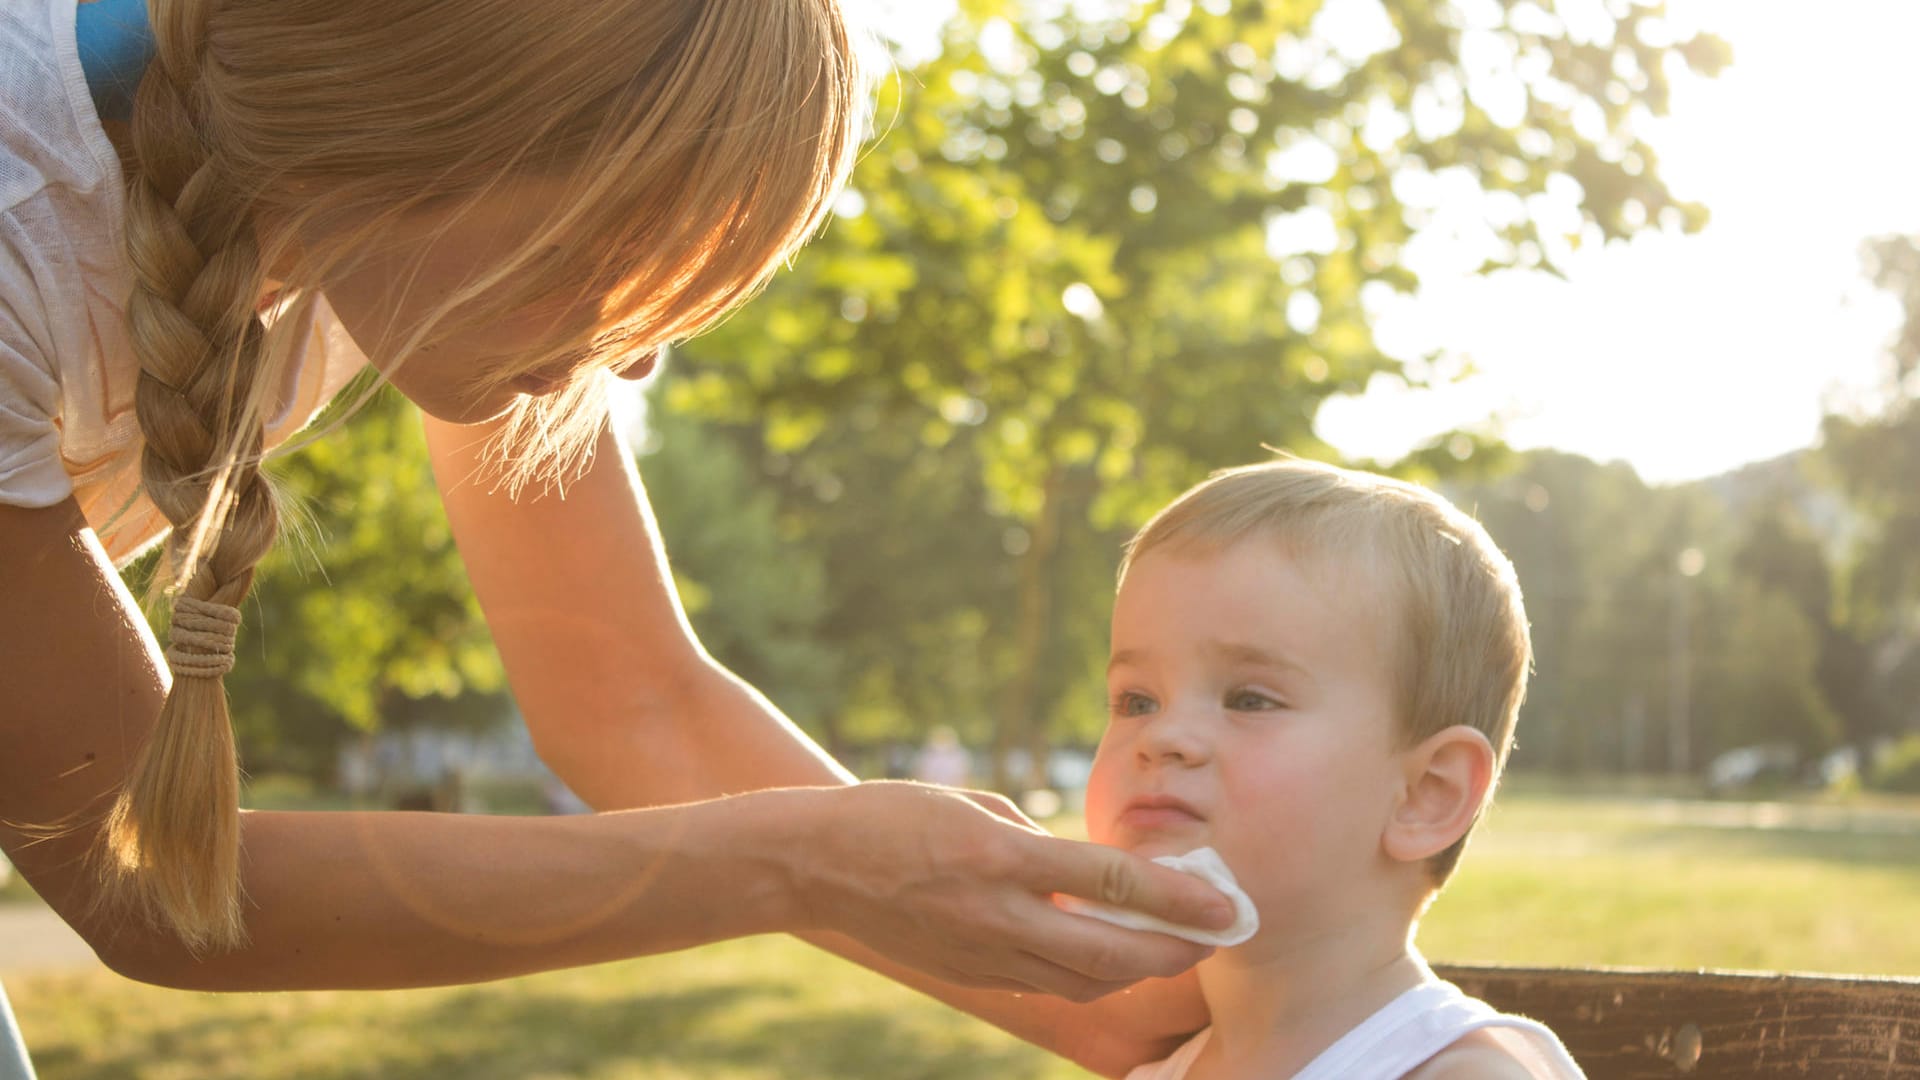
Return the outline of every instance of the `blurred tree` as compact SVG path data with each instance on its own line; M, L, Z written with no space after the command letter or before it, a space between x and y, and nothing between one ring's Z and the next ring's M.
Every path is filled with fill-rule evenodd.
M824 565L813 545L782 526L774 492L756 481L755 457L727 439L726 433L671 414L654 413L640 457L680 597L703 644L737 674L771 697L798 723L818 731L840 676L839 663L823 642L819 627L826 608ZM829 742L839 741L829 728Z
M1831 572L1824 548L1783 492L1752 505L1730 506L1721 480L1649 488L1627 467L1551 451L1518 453L1511 473L1453 488L1458 502L1476 507L1480 518L1515 563L1532 623L1537 668L1519 730L1515 764L1568 771L1694 771L1725 750L1758 743L1792 743L1806 758L1828 749L1841 734L1841 701L1831 690L1848 658L1831 619Z
M1814 637L1815 681L1820 691L1818 707L1805 709L1807 735L1822 733L1828 746L1838 737L1864 748L1885 730L1885 711L1873 686L1870 652L1859 628L1846 624L1836 590L1834 557L1787 492L1782 491L1764 500L1749 520L1747 533L1734 559L1742 575L1769 592L1789 599ZM1802 490L1810 490L1817 481L1803 476L1798 478ZM1811 748L1808 740L1794 739L1797 744Z
M1920 582L1920 434L1920 413L1912 398L1915 370L1920 367L1920 239L1889 235L1866 244L1866 268L1870 279L1900 300L1905 318L1888 347L1887 407L1879 414L1827 417L1818 466L1838 486L1863 524L1862 534L1848 552L1839 583L1839 637L1827 658L1830 686L1845 689L1848 738L1863 746L1897 732L1920 730Z
M1819 685L1818 668L1821 649L1821 625L1811 621L1789 592L1763 578L1741 577L1708 602L1704 614L1708 644L1694 699L1704 723L1698 734L1702 745L1717 750L1762 743L1792 745L1807 762L1832 747L1840 734L1839 723Z
M1752 581L1765 582L1771 590L1782 593L1811 625L1824 626L1831 620L1834 600L1831 569L1821 543L1797 511L1786 492L1774 492L1748 518L1746 530L1733 557L1737 571Z
M1902 381L1920 366L1920 242L1913 237L1894 235L1881 237L1868 242L1865 248L1866 269L1869 277L1878 287L1893 294L1900 303L1905 314L1902 325L1888 349L1892 377Z
M1110 582L1080 591L1111 570L1123 532L1210 468L1258 459L1262 444L1325 454L1310 426L1320 402L1380 375L1421 381L1431 369L1382 357L1369 333L1369 304L1415 284L1402 252L1443 198L1479 200L1486 267L1552 268L1549 252L1569 232L1607 240L1649 225L1697 228L1705 212L1671 199L1633 123L1664 108L1671 62L1712 73L1726 58L1717 40L1669 41L1655 8L1620 4L1577 30L1534 4L1346 3L1340 16L1314 2L1026 5L967 0L935 58L901 73L882 96L883 138L861 163L838 220L756 304L685 351L689 364L668 385L667 408L758 429L771 461L791 463L786 504L831 551L859 497L894 499L911 477L969 477L940 532L984 511L1015 566L1009 578L982 565L969 577L985 673L1003 690L991 704L997 763L1016 747L1030 748L1037 783L1054 715L1072 715L1098 663ZM897 686L917 675L902 607L883 604L843 614L883 645L846 647L882 667L848 672L857 684ZM906 566L878 551L828 561L872 585L835 578L830 591L889 598L898 578L972 563L956 553L916 551Z
M1442 366L1381 356L1368 327L1379 298L1414 286L1403 252L1444 208L1467 207L1486 266L1552 269L1552 251L1649 227L1697 228L1705 213L1670 198L1633 126L1664 107L1671 69L1717 70L1726 52L1714 39L1671 40L1654 6L1615 4L1576 24L1521 0L1476 5L1439 0L1029 5L965 0L938 56L902 72L882 95L883 137L861 163L836 225L734 321L688 347L664 394L665 409L717 425L711 440L658 419L670 442L646 463L693 613L711 647L836 743L915 734L945 722L1000 751L1029 750L1034 782L1054 738L1087 739L1099 730L1106 613L1120 541L1153 507L1212 468L1259 458L1265 445L1324 455L1311 427L1320 402L1377 378L1437 379ZM416 424L384 394L364 415L276 467L315 522L264 566L232 690L249 760L323 772L344 733L407 717L492 718L505 684L436 503ZM1457 472L1487 444L1447 438L1407 466L1430 477Z
M1550 450L1517 454L1515 469L1506 476L1454 490L1460 504L1471 506L1514 563L1528 607L1536 657L1535 672L1516 742L1516 766L1544 766L1567 772L1637 771L1677 766L1676 739L1691 743L1693 674L1677 672L1681 652L1697 652L1700 620L1691 615L1701 593L1723 572L1711 552L1719 523L1712 503L1693 490L1648 488L1631 468ZM1700 552L1701 578L1681 574L1679 562L1689 550Z
M1916 493L1915 477L1920 477L1920 413L1903 401L1882 416L1866 418L1827 417L1821 458L1866 524L1867 532L1858 546L1842 590L1850 623L1877 638L1911 629L1916 606L1920 604L1920 493Z

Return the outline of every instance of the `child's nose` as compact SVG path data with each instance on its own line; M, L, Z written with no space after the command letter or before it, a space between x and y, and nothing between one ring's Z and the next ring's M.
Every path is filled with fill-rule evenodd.
M1142 729L1139 746L1140 757L1159 764L1195 765L1203 763L1211 757L1204 720L1191 708L1171 707L1153 717Z

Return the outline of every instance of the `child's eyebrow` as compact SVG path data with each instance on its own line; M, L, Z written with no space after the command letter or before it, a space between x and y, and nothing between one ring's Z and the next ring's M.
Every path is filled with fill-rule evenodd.
M1308 670L1295 660L1252 644L1212 639L1204 643L1209 651L1225 659L1295 673L1304 677L1310 677ZM1112 652L1107 669L1109 673L1118 668L1143 663L1146 655L1144 650L1124 649Z
M1303 676L1309 674L1304 666L1288 657L1251 644L1214 639L1206 643L1209 650L1224 659L1292 672Z

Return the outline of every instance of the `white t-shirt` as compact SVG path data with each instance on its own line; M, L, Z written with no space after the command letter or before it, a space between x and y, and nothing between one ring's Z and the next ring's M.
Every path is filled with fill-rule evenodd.
M43 508L73 495L91 525L102 531L102 540L115 562L124 562L165 531L167 522L138 491L142 439L133 410L138 367L123 321L132 278L124 251L125 194L119 162L94 110L75 43L76 0L10 0L0 7L0 504ZM277 405L269 409L265 445L276 446L308 423L367 361L321 298L287 370Z
M1538 1055L1575 1077L1584 1075L1552 1031L1532 1019L1501 1013L1478 999L1467 996L1454 985L1430 976L1429 980L1407 990L1337 1040L1294 1076L1291 1080L1398 1080L1467 1034L1486 1028L1507 1028L1525 1033ZM1164 1061L1135 1068L1125 1080L1183 1080L1212 1033L1210 1028L1202 1031Z

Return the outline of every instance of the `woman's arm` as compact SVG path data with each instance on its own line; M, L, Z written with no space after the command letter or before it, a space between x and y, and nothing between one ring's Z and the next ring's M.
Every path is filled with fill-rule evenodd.
M849 783L852 777L758 693L713 661L700 646L680 607L649 505L624 439L604 431L593 467L560 497L524 497L518 504L470 482L487 428L449 425L427 419L429 444L452 527L542 758L593 807L612 810L777 786ZM814 933L807 939L1103 1072L1114 1075L1164 1055L1208 1019L1192 977L1149 982L1086 1007L1066 1001L964 990L928 979L843 936Z
M1194 959L1142 935L1143 949L1125 949L1032 899L1034 868L1059 868L1079 888L1094 889L1124 863L1089 857L1074 845L1010 828L969 798L905 784L770 791L736 799L588 817L524 819L400 813L244 815L241 860L249 945L230 953L197 959L145 921L99 907L90 859L103 811L157 718L166 683L152 637L72 499L47 509L0 508L0 846L40 894L117 970L144 981L207 989L385 987L466 982L660 951L756 932L826 930L849 933L906 965L972 985L1041 987L1088 998L1139 976L1180 971ZM1022 948L1034 936L1057 939L1043 960Z
M163 933L97 905L91 857L101 815L158 714L166 685L157 650L129 595L72 501L47 509L0 508L0 841L21 873L118 971L149 981L204 988L377 987L470 981L660 950L782 927L796 921L780 860L755 846L786 827L768 804L738 803L574 820L465 819L438 814L245 814L243 856L250 948L197 962Z
M524 493L518 502L473 480L493 425L460 426L423 416L433 468L460 553L539 754L583 800L599 809L680 802L775 786L853 783L854 778L755 690L712 660L697 639L679 602L653 516L625 441L609 428L600 435L592 466L560 495Z

